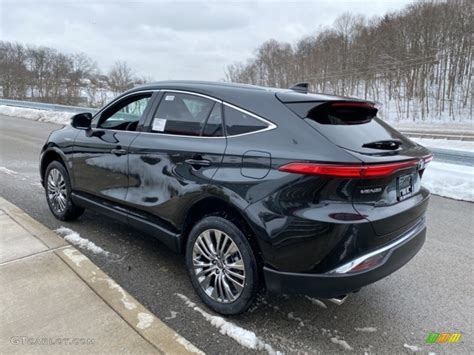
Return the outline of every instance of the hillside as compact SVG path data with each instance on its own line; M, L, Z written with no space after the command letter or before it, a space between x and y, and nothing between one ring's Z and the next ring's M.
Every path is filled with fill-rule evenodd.
M228 81L286 88L297 82L309 82L312 91L359 97L382 103L381 115L388 120L402 122L421 122L441 124L472 123L473 104L472 81L473 70L472 43L474 30L473 7L470 1L452 0L447 2L433 1L419 1L397 12L389 13L381 17L368 19L361 15L345 14L338 18L331 27L322 30L311 36L304 37L296 43L285 43L272 39L257 48L254 56L244 63L235 63L228 66L225 74Z

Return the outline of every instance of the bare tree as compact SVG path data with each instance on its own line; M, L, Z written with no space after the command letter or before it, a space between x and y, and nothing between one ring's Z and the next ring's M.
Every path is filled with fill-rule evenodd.
M67 102L71 102L75 105L84 104L89 104L87 100L81 99L83 91L87 92L88 85L92 85L92 80L100 74L96 62L95 62L83 53L71 55L71 66L70 71L67 76L68 77L66 89Z
M395 119L407 119L420 120L472 118L473 96L472 92L473 58L472 52L474 27L472 1L466 0L420 0L399 11L389 13L384 16L368 19L350 14L341 15L331 27L326 28L312 36L303 38L294 45L271 40L264 43L256 49L255 55L244 63L234 63L228 66L224 76L229 81L287 87L293 82L308 81L313 90L342 95L358 96L383 103L383 115Z
M122 92L133 87L133 72L126 62L118 61L114 65L108 74L108 83L111 91L117 94Z
M7 97L23 99L27 93L27 84L30 79L26 61L27 55L25 48L21 45L17 43L3 42L0 41L0 86L3 97Z
M150 77L133 77L133 70L124 62L117 62L110 71L109 76L101 74L96 62L83 53L68 54L62 53L52 48L28 46L13 42L6 42L0 41L0 97L15 99L39 101L72 105L85 105L94 107L101 106L113 96L136 85L152 81Z

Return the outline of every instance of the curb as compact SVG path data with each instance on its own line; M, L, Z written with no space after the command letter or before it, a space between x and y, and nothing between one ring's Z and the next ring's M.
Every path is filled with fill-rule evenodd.
M161 353L166 354L205 354L183 337L177 333L149 311L112 279L108 276L87 257L74 247L70 245L51 230L35 220L15 205L0 197L0 208L16 222L43 243L64 262L71 269L114 311L138 333Z

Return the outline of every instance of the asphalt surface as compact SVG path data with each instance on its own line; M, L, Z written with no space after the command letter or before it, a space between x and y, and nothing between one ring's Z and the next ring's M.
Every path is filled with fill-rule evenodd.
M474 353L472 330L474 285L473 278L473 230L474 204L433 196L428 211L428 228L427 240L422 250L410 263L392 275L351 295L342 306L338 306L325 300L317 301L301 296L287 296L265 295L245 314L224 319L256 334L261 341L271 346L274 350L289 353L337 353L352 350L358 353L412 353L415 346L423 353ZM38 167L39 152L50 131L60 126L51 124L0 116L0 195L18 206L53 230L63 225L74 230L112 254L108 257L83 250L94 262L157 316L201 349L210 354L254 353L255 351L242 346L230 336L222 334L202 313L188 306L179 294L184 295L205 311L211 314L195 295L188 278L182 257L171 252L151 237L118 222L88 211L77 221L68 224L57 220L49 212L42 188L39 184ZM426 344L425 340L429 332L462 332L460 344Z

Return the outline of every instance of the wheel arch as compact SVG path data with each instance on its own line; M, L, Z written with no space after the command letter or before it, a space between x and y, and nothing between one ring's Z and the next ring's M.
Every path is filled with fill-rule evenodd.
M40 163L40 173L41 183L44 187L44 181L46 170L49 164L53 161L59 161L65 168L69 175L70 180L72 181L70 172L66 162L66 158L61 150L56 147L49 147L42 153Z
M181 250L184 252L187 239L192 228L198 221L207 216L219 216L227 219L239 227L249 241L250 244L259 263L262 259L261 250L257 238L257 234L244 213L236 206L229 202L214 196L201 199L189 208L186 214L182 231L181 246Z

